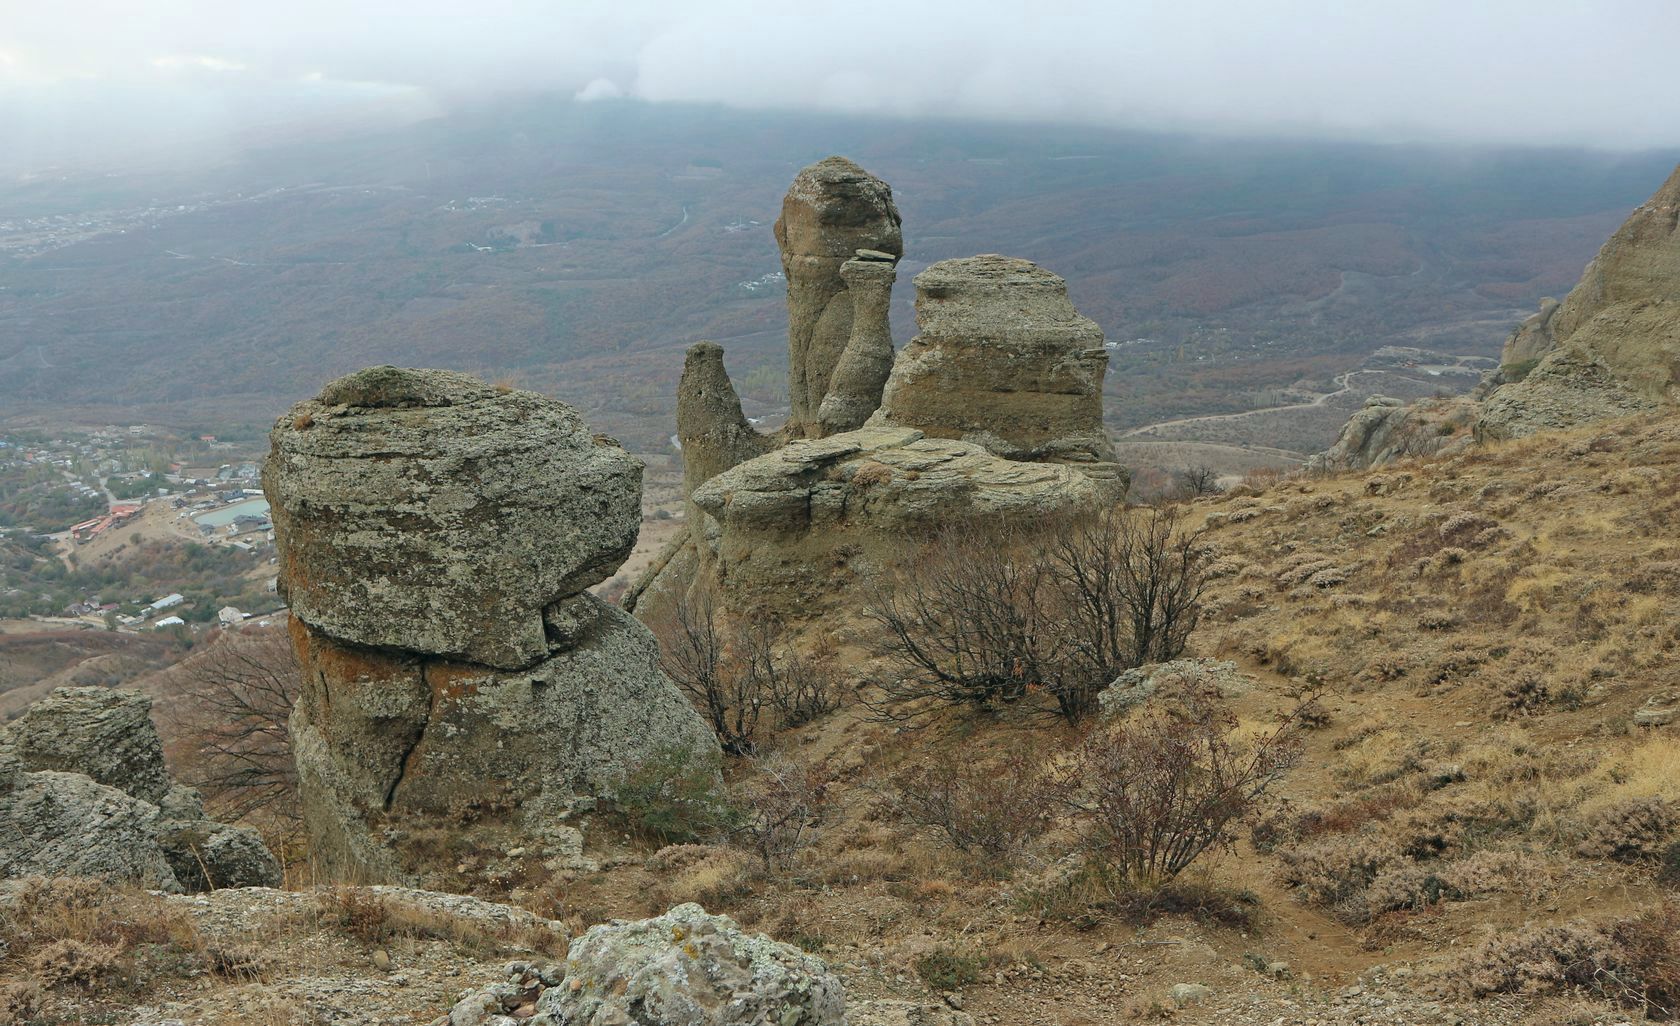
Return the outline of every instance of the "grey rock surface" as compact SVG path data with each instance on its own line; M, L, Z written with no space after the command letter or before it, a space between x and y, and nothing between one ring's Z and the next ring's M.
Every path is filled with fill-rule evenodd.
M893 366L894 352L889 323L891 292L896 276L895 263L860 256L841 265L840 273L852 297L853 315L849 337L834 369L826 394L821 400L817 416L823 436L860 428L881 404L882 393Z
M462 658L509 670L529 666L550 654L543 609L605 579L625 560L640 527L641 465L613 441L592 435L574 409L536 393L493 387L456 372L375 367L333 381L318 398L299 403L274 425L264 483L275 525L282 588L295 616L338 641Z
M224 888L257 886L276 887L282 883L282 868L257 831L249 827L224 824L205 819L171 821L164 818L158 825L158 844L175 877L186 891L195 892Z
M696 904L684 904L652 919L596 925L570 943L564 984L545 990L538 1000L534 1026L839 1026L845 1023L845 993L840 981L821 960L794 947L742 931L732 919L708 914Z
M1332 446L1309 461L1309 468L1325 470L1359 470L1382 465L1404 458L1436 455L1468 446L1474 441L1473 427L1481 413L1481 407L1471 398L1424 400L1409 404L1382 395L1367 398L1365 406L1351 417Z
M819 411L853 331L855 301L841 268L863 249L895 261L903 252L901 220L889 186L851 161L835 155L805 168L796 176L785 197L774 231L787 281L789 325L790 438L821 435Z
M1254 681L1239 669L1235 662L1196 658L1184 658L1127 670L1098 695L1099 708L1103 716L1116 716L1142 705L1158 694L1175 699L1210 692L1226 699L1238 697L1252 689Z
M139 691L98 687L65 687L32 704L11 726L12 744L24 770L53 770L84 774L96 781L151 803L160 802L172 787L164 763L162 743L150 716L151 698Z
M0 794L0 879L27 876L96 876L174 892L181 888L158 843L158 807L79 773L41 771L18 773L10 790Z
M1075 463L1111 480L1117 475L1114 451L1102 425L1102 387L1108 359L1099 327L1074 309L1062 278L1027 260L990 254L935 263L915 277L918 333L897 356L872 425L916 428L929 436L973 441L1008 459Z

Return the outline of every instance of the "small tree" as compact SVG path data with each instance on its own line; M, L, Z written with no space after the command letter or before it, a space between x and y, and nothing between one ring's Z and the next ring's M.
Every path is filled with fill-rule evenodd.
M790 641L781 625L769 619L754 619L741 629L735 645L736 657L743 665L738 670L754 677L753 690L777 713L777 726L783 729L802 725L839 708L839 691L833 673L803 653Z
M1196 497L1215 494L1221 491L1218 481L1220 476L1216 470L1206 465L1198 464L1182 468L1175 475L1184 493L1189 496Z
M280 630L223 632L183 662L184 693L178 705L178 727L187 749L182 775L187 782L199 788L222 813L236 819L261 810L296 819L296 771L291 753L288 720L299 689L300 671L288 636Z
M736 837L757 853L766 871L787 868L798 851L810 842L810 826L820 814L826 802L826 788L816 767L804 765L785 755L778 754L754 760L750 772L733 788L733 801L737 823L734 832Z
M999 862L1009 861L1053 825L1056 813L1049 779L1027 745L1012 745L998 761L978 761L960 747L931 750L919 761L893 774L883 796L886 812L911 824L935 829L955 849Z

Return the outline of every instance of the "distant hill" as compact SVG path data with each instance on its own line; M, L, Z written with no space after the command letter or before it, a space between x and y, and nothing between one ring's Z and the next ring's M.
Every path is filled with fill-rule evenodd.
M333 375L376 362L461 368L553 393L581 407L595 425L642 449L665 444L683 346L702 337L721 341L752 412L768 412L784 393L784 303L770 224L796 169L831 152L845 153L894 185L904 217L906 250L894 325L900 343L912 335L909 278L932 260L986 251L1029 257L1067 277L1075 303L1116 340L1107 407L1112 428L1275 404L1275 392L1299 382L1324 384L1386 343L1493 356L1510 327L1544 295L1566 290L1596 247L1678 158L1671 153L1615 157L1577 152L1455 152L1338 144L1220 141L1082 129L902 122L526 97L392 130L282 143L191 173L40 177L0 184L0 404L7 412L150 420L249 432Z

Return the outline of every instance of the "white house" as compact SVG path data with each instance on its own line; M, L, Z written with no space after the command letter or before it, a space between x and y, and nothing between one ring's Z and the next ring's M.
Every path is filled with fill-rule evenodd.
M155 622L154 629L160 629L180 625L184 625L185 621L180 616L168 616Z

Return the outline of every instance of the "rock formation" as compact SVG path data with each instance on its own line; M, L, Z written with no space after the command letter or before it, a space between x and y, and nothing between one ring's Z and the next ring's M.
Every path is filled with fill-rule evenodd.
M771 608L786 616L815 612L845 593L833 584L878 570L910 544L952 524L965 523L980 529L1036 522L1071 513L1094 511L1111 497L1103 486L1074 467L1007 460L970 441L929 438L913 428L870 427L817 440L798 441L718 475L695 491L692 501L721 527L716 554L716 577L737 608Z
M60 688L27 710L0 739L0 878L33 874L101 876L158 889L200 891L223 887L279 885L282 870L255 830L209 820L197 791L171 782L165 770L161 740L150 718L150 697L135 691L90 687Z
M1424 400L1409 404L1384 396L1371 396L1343 427L1337 441L1326 451L1312 457L1307 466L1321 470L1353 470L1370 468L1398 459L1433 455L1470 445L1473 441L1472 428L1480 414L1478 402L1468 397Z
M875 424L914 427L934 437L968 439L1008 459L1075 463L1111 481L1118 476L1114 452L1102 426L1102 387L1108 359L1100 329L1071 306L1064 279L1028 261L991 254L936 263L915 277L918 333L899 355L885 387Z
M673 684L658 670L654 640L640 624L583 591L617 570L639 525L640 465L611 440L591 435L573 409L535 393L493 388L452 372L380 367L341 378L276 423L265 484L274 513L283 589L292 603L291 631L304 676L290 726L305 817L314 855L329 875L399 879L427 872L423 838L440 823L472 821L530 843L552 858L576 858L578 834L558 821L575 804L610 792L615 781L657 748L683 748L699 759L716 758L717 742Z
M549 653L543 610L609 577L629 553L639 529L640 465L617 445L591 436L574 410L533 393L493 388L461 374L378 367L330 383L318 398L297 404L275 433L265 478L281 561L280 583L292 611L318 630L340 641L447 655L510 670L527 666Z
M842 578L890 560L910 542L954 521L1004 528L1119 501L1127 484L1102 425L1102 388L1108 358L1099 327L1072 308L1063 279L1025 260L989 255L937 263L916 277L919 335L895 356L887 317L902 241L889 187L838 156L804 169L790 188L775 230L788 278L791 415L779 447L747 424L715 343L702 342L690 349L679 389L678 437L683 449L690 529L633 588L625 606L654 621L697 580L719 583L734 603L793 616L845 598Z
M854 268L849 281L843 267L856 260L894 262L903 254L901 221L889 186L850 161L836 155L801 170L784 198L781 214L774 227L788 289L790 414L786 433L793 438L825 435L820 412L848 344L860 338L867 347L889 336L886 323L886 303L879 293L879 272ZM836 404L830 415L843 421L859 401L875 407L855 391L867 385L868 377L851 370L842 386L854 394ZM857 303L852 284L866 285L867 302ZM862 353L848 364L868 363ZM854 321L865 320L854 331Z
M565 965L517 961L507 964L502 981L466 994L433 1026L500 1026L521 1021L538 1026L858 1026L973 1026L974 1018L947 1005L888 999L847 1002L842 982L820 958L760 934L748 934L728 917L710 914L690 902L654 918L598 924L571 941Z
M1608 240L1563 302L1548 301L1506 342L1500 373L1477 428L1478 438L1506 438L1680 404L1680 171L1679 167L1651 198L1638 208Z

